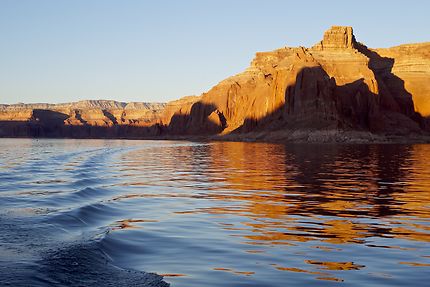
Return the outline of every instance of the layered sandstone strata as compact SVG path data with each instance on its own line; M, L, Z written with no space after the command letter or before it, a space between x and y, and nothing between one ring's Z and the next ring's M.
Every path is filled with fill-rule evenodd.
M282 48L271 52L257 53L249 68L244 72L222 81L202 96L189 110L189 114L180 116L181 124L176 124L174 116L170 124L182 128L181 132L189 134L218 134L283 131L316 130L368 131L381 134L407 135L411 133L422 133L426 128L425 116L429 114L429 98L427 81L430 80L429 47L428 43L373 50L356 41L351 27L334 26L325 33L322 41L311 48Z
M299 47L294 48L286 47L269 52L258 52L248 68L243 72L222 81L207 92L199 96L186 97L166 104L124 103L109 101L87 101L56 105L51 104L0 106L0 136L56 136L79 137L126 137L211 136L216 135L240 138L253 137L269 139L276 135L288 140L297 137L318 139L319 135L329 138L339 131L353 135L358 133L408 137L412 135L428 134L430 130L430 89L428 83L430 79L430 43L412 44L383 49L371 49L356 41L352 27L334 26L324 33L323 39L311 48Z
M143 135L155 134L160 133L156 127L149 129L160 117L166 105L162 103L126 103L113 101L97 100L79 101L78 102L61 104L26 104L4 105L0 106L0 136L74 137L139 137Z
M429 82L430 76L430 42L425 43L415 44L408 44L386 49L375 49L373 50L382 57L395 60L394 61L391 72L402 81L404 82L405 89L411 94L414 102L415 110L423 116L427 117L430 116L430 86Z

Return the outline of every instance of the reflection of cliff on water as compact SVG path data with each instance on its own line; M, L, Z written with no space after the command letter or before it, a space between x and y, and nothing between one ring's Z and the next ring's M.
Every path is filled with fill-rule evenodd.
M421 217L421 222L430 218L430 162L425 159L430 157L430 147L426 145L284 145L253 143L218 142L213 144L188 145L159 149L155 146L149 152L145 150L131 153L121 160L131 178L138 173L140 182L129 181L127 185L136 187L136 193L124 195L117 199L137 197L150 197L187 198L217 200L219 204L178 211L177 214L198 213L239 216L243 218L241 225L221 221L220 228L232 231L239 231L248 244L292 244L303 241L316 240L337 244L342 243L366 243L366 237L392 237L429 242L428 227L413 220ZM164 189L141 192L140 186L155 185L177 187L174 193ZM166 174L165 167L172 167L173 173ZM189 182L195 183L188 189ZM127 167L127 162L133 165Z
M198 211L222 214L231 213L253 219L242 223L253 231L245 237L253 243L289 244L295 241L304 241L316 239L333 243L363 243L367 237L395 237L429 242L428 228L421 224L409 224L407 219L418 215L422 218L429 219L430 182L430 163L424 159L430 157L430 147L423 145L410 146L404 145L342 145L290 145L286 146L266 144L232 143L217 143L210 146L211 170L216 170L224 182L223 191L211 193L210 197L231 202L228 206L210 208ZM388 224L356 222L357 217L385 219ZM300 216L308 216L307 222L300 222Z

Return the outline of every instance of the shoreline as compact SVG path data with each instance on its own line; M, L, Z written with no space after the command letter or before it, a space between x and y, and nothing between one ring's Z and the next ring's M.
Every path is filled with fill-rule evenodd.
M286 131L257 132L238 134L240 133L220 135L167 135L153 136L131 137L40 137L18 136L1 136L0 139L6 138L13 139L69 139L82 140L89 139L93 140L97 139L102 140L174 140L183 141L206 142L214 141L221 142L250 142L263 143L286 144L430 144L430 134L412 134L407 136L403 135L398 135L376 134L368 132L360 131L321 130L317 131L303 130L297 130L293 131L290 130Z

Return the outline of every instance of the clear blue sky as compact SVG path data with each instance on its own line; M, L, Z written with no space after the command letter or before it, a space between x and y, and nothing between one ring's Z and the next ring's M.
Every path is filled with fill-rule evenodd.
M65 102L86 99L110 99L122 101L166 101L186 95L202 93L223 79L246 68L256 52L270 50L285 46L310 46L320 40L324 31L332 25L350 25L354 27L356 38L371 47L387 47L403 43L430 41L430 0L405 1L363 0L358 1L302 0L287 1L239 0L222 1L214 0L129 1L123 0L0 0L0 103L33 102Z

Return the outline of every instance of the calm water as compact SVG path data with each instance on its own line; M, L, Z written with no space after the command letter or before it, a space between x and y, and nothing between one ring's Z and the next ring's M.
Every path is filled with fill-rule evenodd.
M153 272L164 275L164 280L174 287L213 286L428 286L430 276L430 145L284 145L249 143L199 143L168 141L57 140L0 139L0 285L83 285L139 286L145 282L150 286L164 286L159 277L143 272Z

